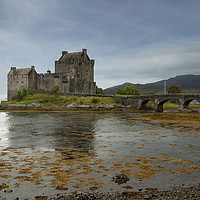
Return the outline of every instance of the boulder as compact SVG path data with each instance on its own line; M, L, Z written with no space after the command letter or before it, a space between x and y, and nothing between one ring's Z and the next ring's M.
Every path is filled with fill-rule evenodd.
M94 106L88 105L80 105L79 108L87 109L94 108Z
M67 108L77 108L78 106L78 104L76 103L72 103L70 104L69 105L68 103Z
M199 111L198 110L186 109L180 109L177 111L184 113L198 113Z
M36 103L30 103L32 104L28 104L27 107L30 108L42 108L43 106L43 105Z
M113 181L116 181L114 182L119 184L117 185L125 183L128 181L129 181L129 177L125 174L124 173L117 175L112 178Z

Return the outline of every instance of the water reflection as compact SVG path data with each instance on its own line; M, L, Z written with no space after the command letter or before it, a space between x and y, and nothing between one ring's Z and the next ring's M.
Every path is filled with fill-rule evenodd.
M93 142L95 125L100 116L96 114L86 115L78 115L75 113L64 113L66 114L58 113L28 113L24 112L16 113L5 113L1 112L1 123L1 138L0 142L1 146L8 147L17 147L29 148L32 150L46 150L53 151L54 149L58 150L60 149L64 154L64 149L69 147L74 148L79 151L88 151L88 155L90 150L94 148ZM70 155L67 152L66 155Z
M8 138L9 132L10 121L9 118L8 113L4 112L0 112L0 148L5 147L3 146L8 146L9 144L9 136Z

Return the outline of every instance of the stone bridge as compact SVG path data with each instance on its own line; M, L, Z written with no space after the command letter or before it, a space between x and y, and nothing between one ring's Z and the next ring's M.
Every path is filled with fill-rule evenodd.
M120 97L122 105L129 106L130 106L137 109L147 109L147 103L150 101L154 103L154 108L155 112L163 112L163 104L170 100L170 101L174 101L175 103L179 104L179 109L182 113L185 110L191 109L189 107L190 102L194 100L198 101L200 104L200 94L167 94L165 95L138 95L132 96Z

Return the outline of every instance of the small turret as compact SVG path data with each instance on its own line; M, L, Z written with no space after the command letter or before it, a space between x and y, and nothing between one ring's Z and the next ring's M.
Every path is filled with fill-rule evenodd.
M62 56L68 53L68 51L62 51Z
M49 76L51 73L51 72L48 68L47 73Z
M87 55L87 49L82 49L83 54L86 55Z
M87 49L82 49L84 60L86 60L87 56Z
M11 67L11 71L13 71L13 73L16 73L16 67Z

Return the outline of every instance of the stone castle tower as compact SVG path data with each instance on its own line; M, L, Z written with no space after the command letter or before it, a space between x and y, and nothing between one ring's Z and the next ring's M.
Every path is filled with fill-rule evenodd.
M30 68L20 68L12 67L7 77L7 100L10 101L17 93L17 92L21 90L31 88L39 92L47 92L53 89L55 86L59 88L59 92L68 95L73 94L82 95L80 94L92 95L96 94L96 84L94 81L94 60L91 60L87 54L87 50L83 48L82 52L77 52L69 53L63 50L62 55L58 61L55 61L55 73L53 73L49 70L44 74L39 74L35 71L35 67L33 66Z

